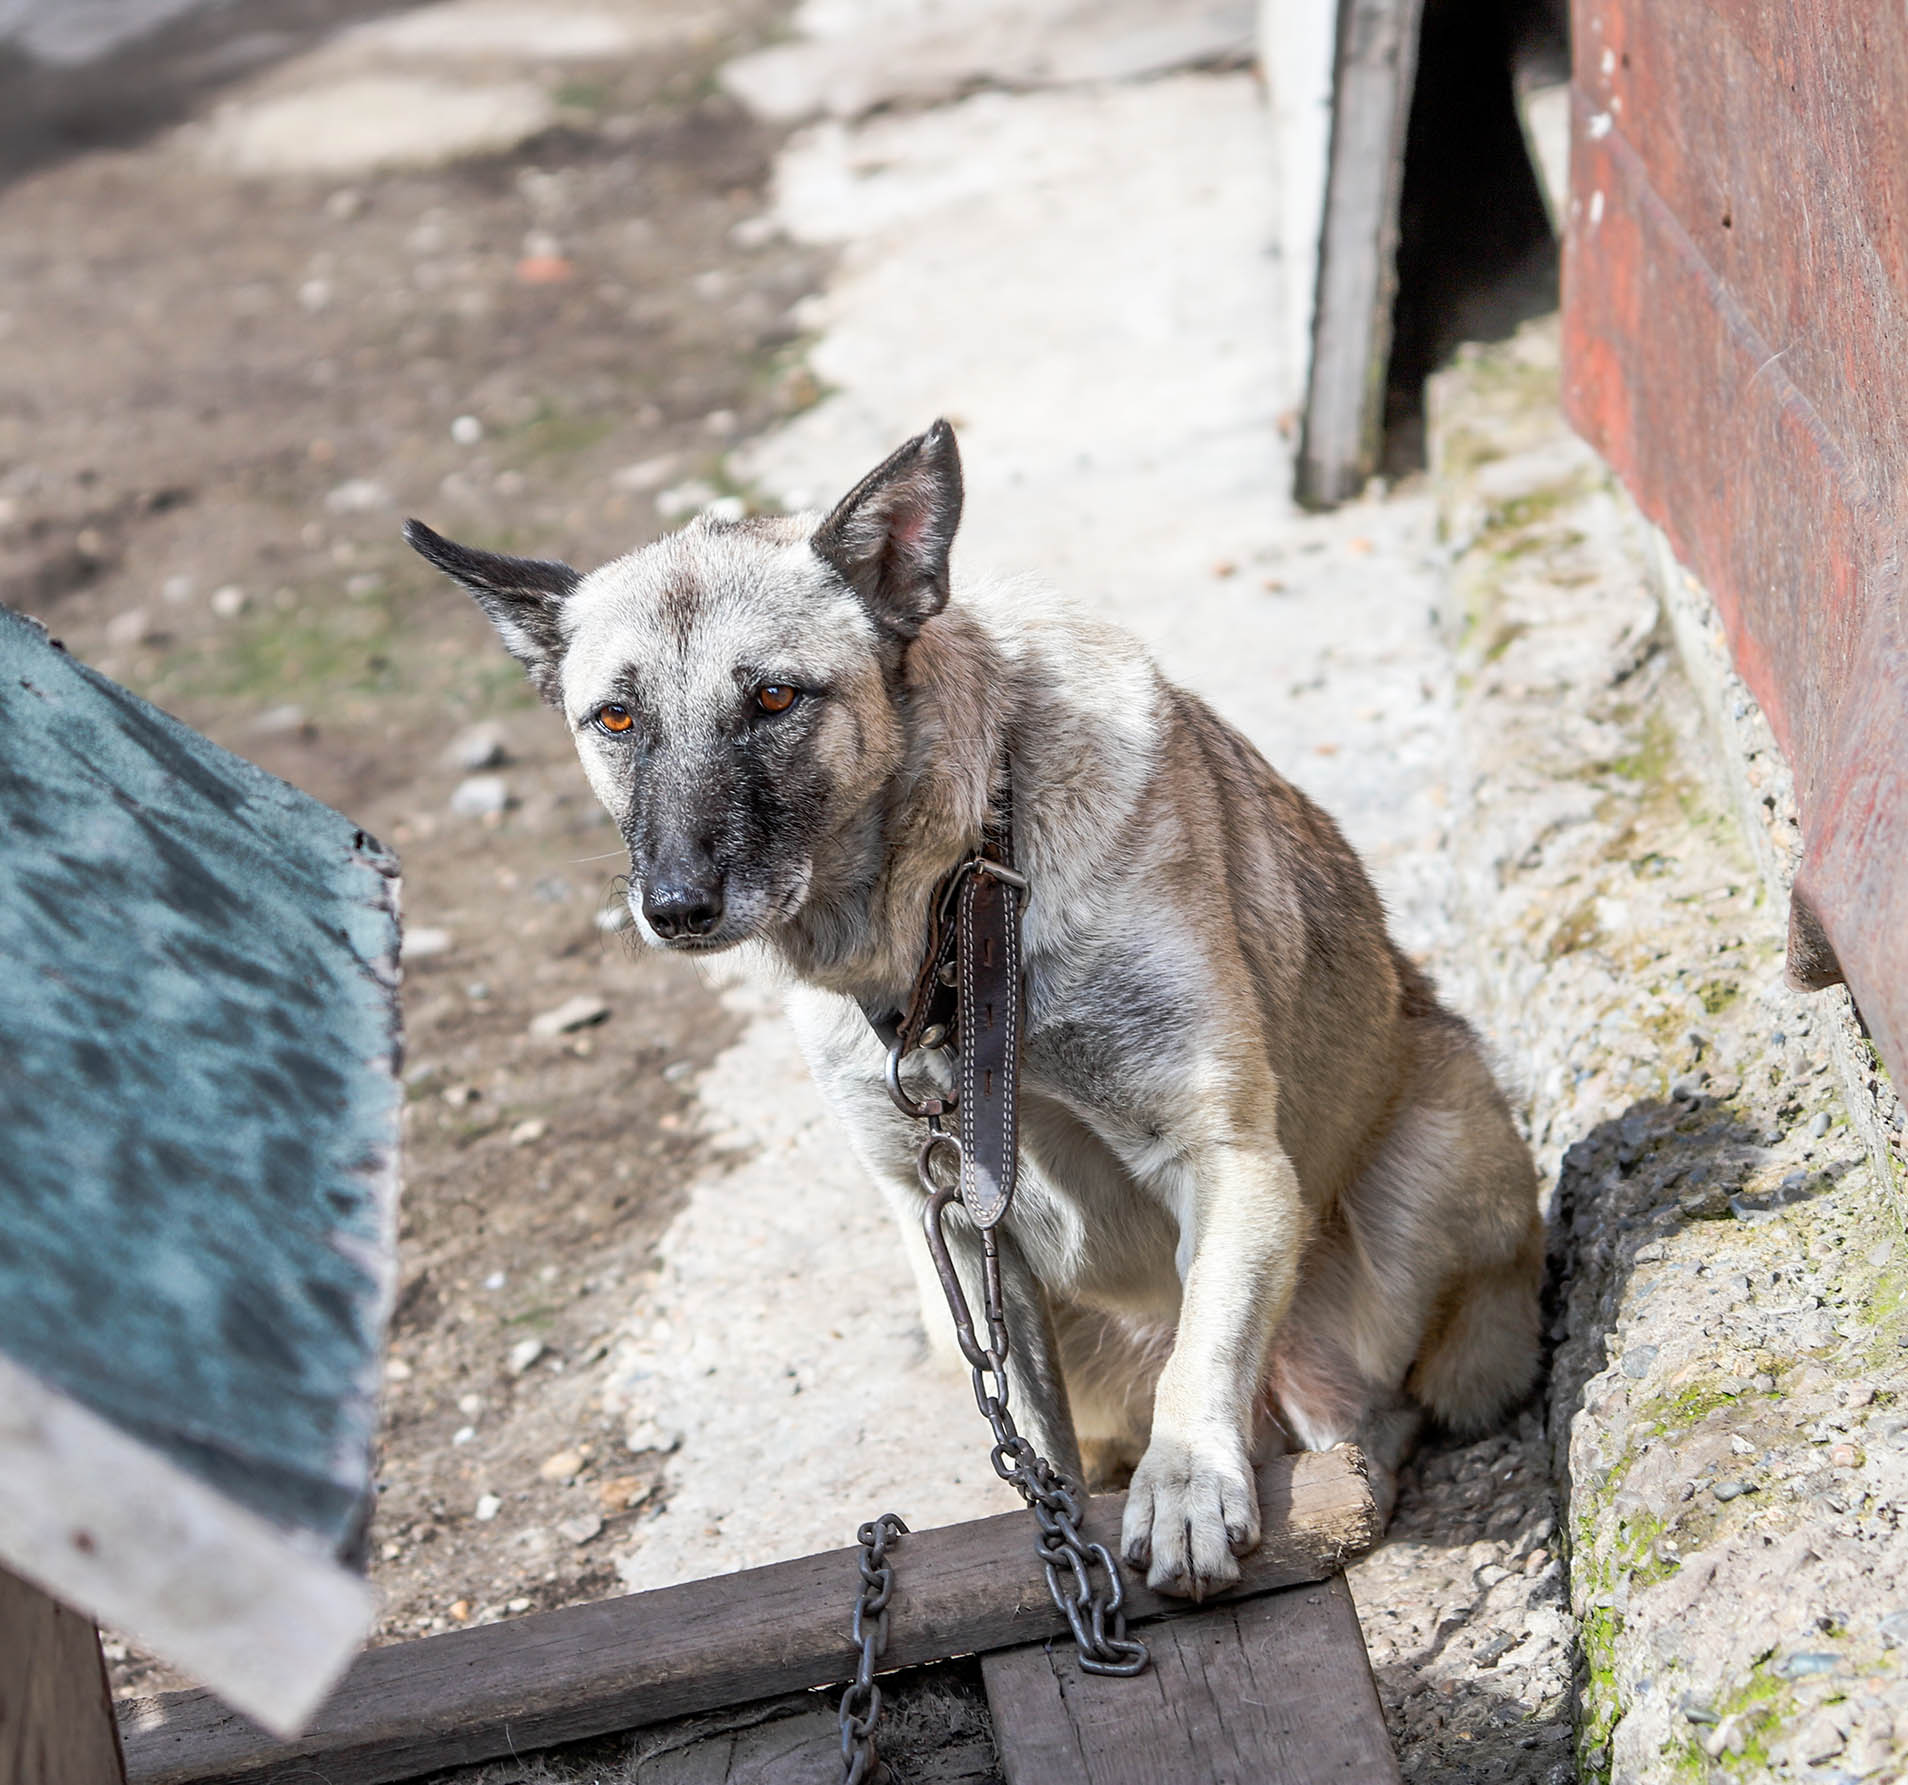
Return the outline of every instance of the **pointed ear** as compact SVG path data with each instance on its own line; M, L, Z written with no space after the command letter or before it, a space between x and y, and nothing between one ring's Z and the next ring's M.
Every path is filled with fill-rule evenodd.
M959 455L953 431L945 420L937 420L927 432L908 442L860 482L837 506L812 537L812 546L860 596L880 626L908 640L916 636L924 622L942 609L949 596L949 554L962 511L963 489Z
M404 525L404 538L413 549L471 594L492 622L506 648L520 662L545 698L554 698L558 664L563 644L558 618L563 603L580 583L579 574L565 563L506 556L468 548L448 540L413 518Z

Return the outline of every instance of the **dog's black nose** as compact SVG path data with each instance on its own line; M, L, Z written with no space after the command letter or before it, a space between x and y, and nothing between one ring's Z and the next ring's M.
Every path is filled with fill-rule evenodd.
M647 922L659 937L669 941L686 935L699 936L712 932L721 920L724 908L721 883L714 879L701 883L665 882L645 885L642 911Z

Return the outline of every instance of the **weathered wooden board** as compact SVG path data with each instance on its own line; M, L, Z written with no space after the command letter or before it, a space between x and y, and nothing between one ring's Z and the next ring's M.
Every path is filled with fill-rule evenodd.
M123 1785L124 1776L108 1684L93 1623L6 1570L0 1570L0 1781L7 1785Z
M982 1667L1007 1785L1156 1785L1165 1780L1198 1781L1201 1785L1382 1785L1399 1777L1349 1589L1342 1576L1169 1620L1149 1627L1154 1666L1132 1681L1083 1675L1069 1644L1039 1644L986 1655Z
M382 1332L393 1274L399 1100L396 861L348 821L78 664L31 622L0 609L0 1127L5 1189L0 1205L0 1561L150 1645L268 1719L286 1723L327 1687L368 1622L365 1589L325 1561L354 1540L370 1489ZM262 1606L300 1639L260 1643Z
M855 1550L846 1549L739 1573L374 1650L364 1654L301 1738L275 1743L204 1694L178 1694L122 1706L122 1735L133 1785L306 1780L320 1771L329 1785L380 1785L439 1767L542 1747L847 1678L853 1671L847 1619L858 1575ZM1017 1512L911 1535L895 1548L897 1578L886 1663L896 1668L1023 1643L1063 1631L1033 1548L1030 1516ZM1329 1576L1373 1541L1375 1519L1362 1456L1346 1448L1272 1458L1259 1471L1266 1539L1245 1563L1239 1596ZM1088 1530L1115 1545L1125 1496L1109 1494L1091 1503ZM1142 1619L1179 1606L1138 1586L1130 1610Z
M1571 421L1604 455L1718 605L1738 668L1763 707L1795 773L1805 853L1796 880L1792 960L1805 984L1847 980L1896 1083L1908 1083L1908 611L1902 542L1908 534L1908 407L1900 398L1908 360L1908 14L1898 5L1776 6L1764 0L1575 0L1571 188L1564 277L1565 404Z
M1327 188L1320 239L1310 372L1297 467L1297 498L1308 505L1330 506L1355 496L1377 467L1381 446L1405 142L1411 107L1422 0L1339 0Z

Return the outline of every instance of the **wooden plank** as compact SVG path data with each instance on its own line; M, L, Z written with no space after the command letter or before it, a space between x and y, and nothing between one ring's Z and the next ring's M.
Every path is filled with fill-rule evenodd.
M1379 1785L1399 1778L1348 1585L1342 1576L1161 1622L1149 1628L1153 1667L1134 1681L1081 1674L1070 1644L1037 1644L987 1655L981 1660L1007 1785L1157 1785L1164 1779L1214 1785Z
M0 1569L0 1781L7 1785L123 1785L124 1772L104 1664L93 1624L26 1581Z
M138 1785L309 1779L317 1770L330 1785L378 1785L441 1767L537 1748L844 1679L853 1672L848 1626L858 1552L845 1549L739 1573L373 1650L363 1655L299 1740L276 1743L203 1693L174 1694L122 1708L129 1777ZM897 1577L886 1663L898 1668L1043 1638L1064 1630L1033 1551L1031 1518L1016 1512L909 1536L896 1549ZM1259 1470L1265 1541L1244 1563L1239 1596L1326 1577L1373 1541L1375 1520L1362 1455L1348 1445L1333 1452L1275 1456ZM1090 1534L1116 1546L1124 1495L1092 1501L1085 1523ZM1130 1609L1142 1619L1181 1605L1134 1585Z
M644 1785L836 1785L842 1772L836 1695L811 1693L723 1711L652 1729L635 1736L627 1749L626 1770ZM1000 1785L1000 1775L978 1663L968 1660L885 1676L877 1745L879 1759L910 1785ZM556 1780L571 1777L570 1749L543 1755L541 1770ZM595 1761L575 1774L579 1785L599 1773Z
M1320 240L1310 373L1297 470L1297 498L1308 506L1328 507L1356 496L1377 466L1381 444L1405 141L1411 106L1422 0L1339 0L1326 200Z

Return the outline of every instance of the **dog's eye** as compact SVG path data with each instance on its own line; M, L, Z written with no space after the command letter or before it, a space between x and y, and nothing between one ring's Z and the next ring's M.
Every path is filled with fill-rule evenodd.
M771 684L756 690L755 701L758 709L769 714L780 714L793 705L797 697L797 691L791 686L780 684Z
M627 708L618 704L606 704L595 711L593 718L598 728L611 733L620 734L629 731L635 723L633 716Z

